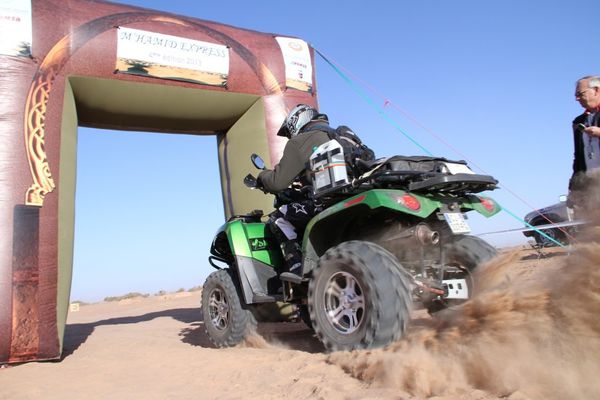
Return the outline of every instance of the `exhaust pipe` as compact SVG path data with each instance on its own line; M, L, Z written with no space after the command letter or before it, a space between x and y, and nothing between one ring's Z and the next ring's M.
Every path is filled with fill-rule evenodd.
M426 224L418 224L415 228L415 235L418 241L423 245L434 245L438 244L440 240L440 236L439 232L431 230Z
M432 230L426 223L421 223L413 227L404 230L400 225L400 231L393 235L384 237L382 241L384 243L394 242L398 246L409 248L418 245L426 247L436 245L440 242L440 232Z

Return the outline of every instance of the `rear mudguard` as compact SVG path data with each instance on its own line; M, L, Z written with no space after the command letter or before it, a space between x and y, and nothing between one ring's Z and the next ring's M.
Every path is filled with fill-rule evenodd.
M219 228L211 247L211 254L219 260L228 264L237 274L245 303L250 304L279 301L281 296L276 293L281 286L276 270L283 262L281 251L275 239L265 223L259 222L246 222L240 219L236 219L228 222Z
M305 231L303 245L304 262L303 267L303 273L307 275L315 266L320 256L331 247L342 241L341 235L345 227L358 216L370 214L377 209L385 209L392 213L410 215L421 219L425 219L441 210L466 212L474 210L486 217L491 217L500 211L501 207L491 198L481 196L469 195L462 197L437 193L423 195L402 190L380 189L372 189L349 198L328 208L314 217L309 223Z

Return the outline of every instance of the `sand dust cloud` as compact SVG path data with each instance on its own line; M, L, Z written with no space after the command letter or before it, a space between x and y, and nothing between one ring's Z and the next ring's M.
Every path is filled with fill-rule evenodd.
M340 353L330 355L328 361L343 368L350 375L375 387L393 387L417 397L442 396L455 396L475 390L482 390L500 397L509 397L517 392L520 398L543 399L585 399L600 398L600 229L593 228L574 246L571 254L546 271L519 270L516 266L516 254L505 255L480 268L477 275L477 291L472 301L457 309L444 311L427 326L414 327L406 338L383 349L364 352Z

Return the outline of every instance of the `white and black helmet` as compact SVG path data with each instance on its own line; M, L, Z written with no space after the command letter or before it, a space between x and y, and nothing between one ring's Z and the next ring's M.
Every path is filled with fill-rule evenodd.
M291 138L296 136L306 124L308 124L314 117L318 115L318 111L310 106L305 104L300 104L293 108L285 119L276 135Z

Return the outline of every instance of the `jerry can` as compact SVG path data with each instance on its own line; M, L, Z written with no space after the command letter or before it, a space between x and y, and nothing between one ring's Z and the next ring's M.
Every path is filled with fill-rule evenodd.
M314 194L317 196L331 190L348 184L348 174L342 146L335 140L330 140L315 149L310 158L310 165Z

